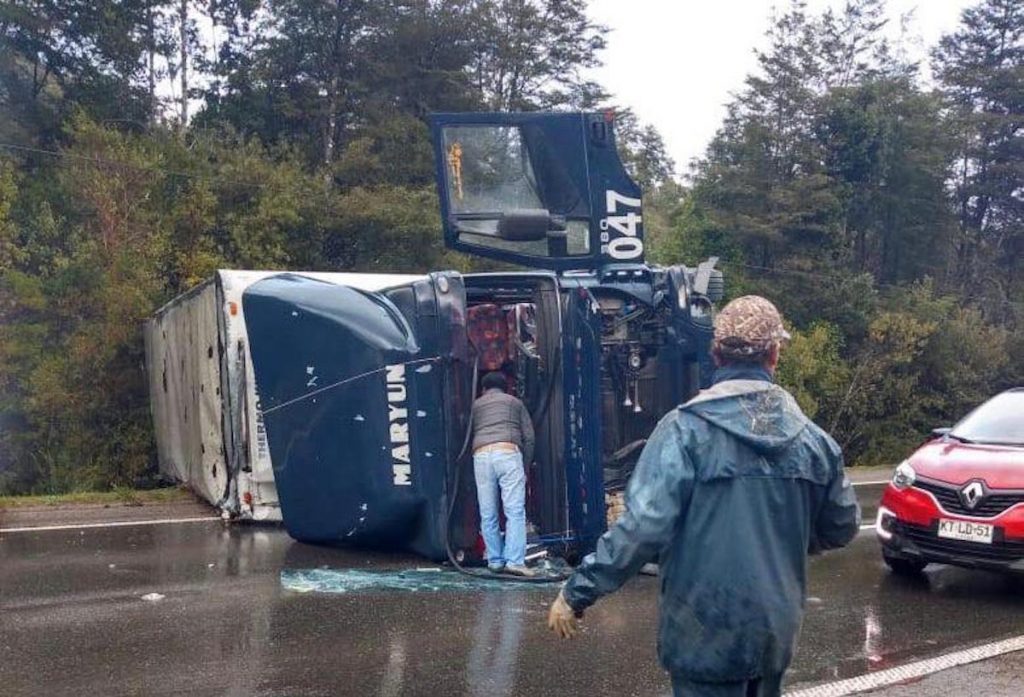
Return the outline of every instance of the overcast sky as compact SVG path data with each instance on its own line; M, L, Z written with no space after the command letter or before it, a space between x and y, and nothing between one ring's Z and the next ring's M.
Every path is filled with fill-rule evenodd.
M741 89L745 76L757 68L752 48L764 45L764 32L769 27L772 5L785 8L789 1L755 0L591 0L590 13L594 20L611 28L603 66L595 76L614 96L616 103L632 108L643 121L653 124L662 134L680 172L685 172L688 161L700 155L720 124L731 93ZM889 0L889 34L899 36L900 16L913 10L910 32L916 39L909 52L923 58L940 36L956 28L962 9L977 4L971 0ZM830 6L840 7L843 0L808 0L808 12L818 12Z

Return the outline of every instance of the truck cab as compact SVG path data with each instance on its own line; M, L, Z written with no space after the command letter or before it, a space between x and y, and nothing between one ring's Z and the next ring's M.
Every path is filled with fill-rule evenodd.
M722 278L711 259L696 266L651 267L644 262L642 195L618 157L611 115L579 113L443 114L430 117L445 245L519 270L464 274L442 270L374 292L333 284L297 272L271 275L247 287L242 297L261 421L265 428L283 520L290 534L300 541L411 550L435 560L473 561L482 558L471 451L471 408L484 373L498 371L530 411L538 437L534 461L527 464L527 513L531 542L577 553L589 552L606 528L606 496L622 490L648 436L662 416L709 382L713 303L721 296Z

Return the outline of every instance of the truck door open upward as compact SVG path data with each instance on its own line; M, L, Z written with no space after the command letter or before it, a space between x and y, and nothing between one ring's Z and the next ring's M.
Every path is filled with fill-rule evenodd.
M446 245L454 249L529 267L560 270L597 268L607 263L643 263L644 247L640 189L625 170L616 150L612 114L550 113L507 114L438 114L430 117L436 160L438 185Z

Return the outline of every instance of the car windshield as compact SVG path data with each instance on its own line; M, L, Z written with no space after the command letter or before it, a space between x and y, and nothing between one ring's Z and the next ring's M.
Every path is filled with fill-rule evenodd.
M955 426L950 435L954 438L971 442L1008 445L1024 445L1024 391L1014 391L1000 394L981 405Z

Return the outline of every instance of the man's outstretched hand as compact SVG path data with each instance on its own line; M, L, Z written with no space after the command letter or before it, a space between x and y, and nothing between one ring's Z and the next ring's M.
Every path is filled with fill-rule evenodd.
M576 614L566 601L561 590L550 608L548 618L548 627L561 638L566 639L572 639L578 632L578 626Z

